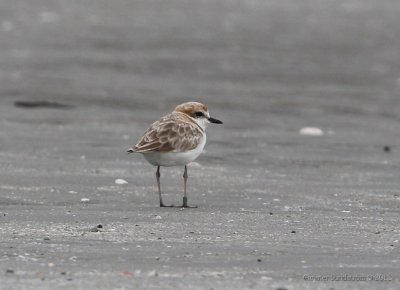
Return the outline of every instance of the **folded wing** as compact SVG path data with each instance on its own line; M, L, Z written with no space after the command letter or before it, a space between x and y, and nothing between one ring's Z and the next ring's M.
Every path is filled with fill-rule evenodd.
M177 116L172 114L166 116L152 124L139 141L132 149L128 150L128 152L148 153L151 152L180 152L195 149L202 140L203 136L202 130L195 124L186 121L179 115Z

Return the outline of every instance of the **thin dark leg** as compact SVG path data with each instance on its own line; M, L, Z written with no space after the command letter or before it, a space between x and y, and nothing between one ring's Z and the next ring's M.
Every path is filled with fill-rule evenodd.
M185 208L197 208L197 206L190 206L188 205L187 192L187 181L188 177L187 170L187 165L185 165L185 168L183 176L184 180L184 192L183 203L182 207Z
M163 203L162 198L160 182L160 166L157 166L156 176L157 180L157 183L159 195L160 207L170 207L172 206L167 206Z

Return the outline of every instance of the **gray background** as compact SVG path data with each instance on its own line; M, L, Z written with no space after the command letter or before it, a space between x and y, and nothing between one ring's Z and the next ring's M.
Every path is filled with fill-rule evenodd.
M279 1L269 0L196 1L60 0L0 0L0 289L306 289L396 289L400 288L399 225L399 175L400 41L400 2L396 0ZM177 104L192 100L204 102L215 117L224 121L224 125L209 126L207 150L189 169L189 201L200 208L187 210L158 208L154 170L140 155L126 155L125 150L134 144L151 122L173 110ZM162 182L166 202L178 204L182 196L182 168L162 169ZM40 101L45 100L69 106L33 108L16 106L15 101ZM300 135L299 130L306 126L318 126L326 134L318 137ZM347 279L384 278L391 281L332 281L333 275L348 275ZM328 282L309 282L303 276L327 276ZM114 184L117 177L129 181L126 185ZM384 152L384 146L390 146L390 152Z

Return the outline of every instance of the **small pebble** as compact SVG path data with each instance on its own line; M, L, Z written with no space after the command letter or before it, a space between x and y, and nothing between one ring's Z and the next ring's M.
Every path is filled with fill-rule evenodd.
M300 135L315 136L322 136L324 133L322 129L315 127L303 127L305 128L301 128L299 132Z
M158 275L157 271L155 270L153 270L147 273L147 277L157 277Z
M292 230L291 233L296 233L296 231L294 230Z
M9 274L14 274L14 270L12 269L6 269L6 273Z
M44 237L43 240L49 241L51 239L48 237Z
M119 274L122 276L131 277L135 276L133 275L135 274L129 271L124 271Z
M257 259L257 262L262 262L262 259L258 258L260 259Z
M120 185L128 184L128 182L126 180L122 179L116 179L115 182L115 184Z
M387 145L386 144L383 148L384 152L389 153L391 151L391 147Z
M103 228L104 227L100 224L98 224L97 227L99 229Z

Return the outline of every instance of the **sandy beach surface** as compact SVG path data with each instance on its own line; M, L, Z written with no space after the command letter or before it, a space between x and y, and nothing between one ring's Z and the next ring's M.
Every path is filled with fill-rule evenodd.
M242 0L197 1L57 0L3 1L0 9L0 289L379 289L400 289L399 217L400 211L400 17L400 2L395 0L281 1ZM159 208L154 169L139 155L125 153L153 121L171 111L177 104L191 100L207 103L212 115L225 123L208 127L206 150L196 162L189 165L189 199L198 209ZM183 190L183 168L163 168L161 172L165 202L181 203ZM116 184L115 179L124 179L128 184Z

